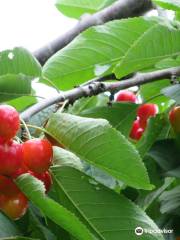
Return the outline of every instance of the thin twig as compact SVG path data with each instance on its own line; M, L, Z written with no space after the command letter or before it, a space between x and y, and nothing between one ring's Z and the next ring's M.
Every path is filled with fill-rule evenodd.
M71 102L83 97L89 97L107 91L112 92L131 87L136 86L159 80L167 79L171 79L172 75L180 76L180 67L174 67L176 68L171 68L145 73L138 73L132 77L128 79L116 82L111 83L105 82L107 83L101 82L95 82L91 84L85 86L81 86L71 90L67 91L62 94L58 94L42 101L34 105L23 112L21 114L21 118L25 120L23 121L28 121L31 116L56 103L62 101L68 100Z

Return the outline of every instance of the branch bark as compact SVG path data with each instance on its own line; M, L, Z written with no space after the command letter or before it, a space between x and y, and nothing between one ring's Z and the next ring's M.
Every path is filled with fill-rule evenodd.
M108 7L92 15L88 15L83 17L74 28L73 28L68 32L54 40L47 45L34 52L34 55L39 61L42 65L55 53L59 50L66 46L68 44L77 36L83 31L92 26L99 25L112 20L116 19L120 19L130 17L139 16L143 14L153 8L153 6L151 0L119 0L115 2L115 3Z
M83 97L89 97L94 95L98 95L100 93L108 91L112 92L115 91L128 88L133 86L137 86L151 82L164 79L170 79L174 76L180 76L180 67L175 67L177 68L170 68L168 69L145 73L138 73L134 76L128 79L117 82L111 83L99 82L95 82L88 85L81 86L76 88L56 95L42 101L34 105L23 112L21 113L21 117L24 121L28 121L32 116L46 108L52 105L61 101L69 100L71 102Z

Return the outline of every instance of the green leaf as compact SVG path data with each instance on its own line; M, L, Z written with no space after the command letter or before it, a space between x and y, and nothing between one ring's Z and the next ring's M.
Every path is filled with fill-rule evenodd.
M13 221L11 221L4 215L0 212L0 238L2 238L7 237L20 235L20 233L16 226L15 225Z
M70 166L76 168L80 170L82 170L83 167L80 159L75 155L69 151L66 150L59 147L53 147L53 163L54 165L65 166Z
M177 11L179 11L180 9L180 4L179 0L153 0L154 3L166 9Z
M158 116L149 119L148 126L145 132L140 140L141 141L138 141L137 145L136 145L139 152L142 157L146 156L145 155L150 149L154 143L158 138L162 131L164 127L166 122L163 115L156 115Z
M160 209L161 213L171 213L180 214L180 200L179 202L180 196L180 186L176 186L176 187L168 191L163 192L159 198L161 205Z
M36 97L28 96L25 96L21 97L11 100L7 102L6 103L10 105L15 107L17 110L18 111L20 112L24 110L28 107L29 107L34 104L38 102L37 101Z
M116 130L109 124L107 120L99 119L85 118L63 113L56 113L51 116L46 128L48 132L56 139L60 142L68 149L79 156L83 160L103 170L107 173L133 187L138 188L148 189L152 189L152 185L150 185L148 175L143 163L138 153L135 148L121 133Z
M69 113L76 115L80 115L79 114L87 109L97 106L106 106L109 100L108 96L107 96L104 94L98 94L100 95L90 97L88 98L83 98L79 99L76 101L75 102L72 106L69 106L68 110L68 114Z
M84 117L99 118L103 118L108 120L113 127L114 127L122 133L123 135L128 136L132 126L132 124L136 117L136 113L138 106L139 105L127 103L113 103L112 105L108 106L100 107L90 108L82 112L81 113L80 115Z
M152 66L161 60L165 58L176 56L180 53L180 47L178 43L180 40L180 33L179 29L175 27L172 23L159 18L155 18L149 21L145 18L143 24L139 24L133 29L136 29L136 32L131 33L131 36L134 40L126 51L119 64L116 66L114 71L117 77L120 78L128 74L138 70L144 69L148 67ZM157 44L158 41L162 44Z
M16 236L14 237L9 237L5 238L7 237L3 238L0 238L0 240L41 240L38 238L32 238L26 237Z
M137 226L141 226L143 228L154 230L158 228L149 217L137 206L122 195L120 195L111 190L96 182L91 178L79 171L70 167L53 167L52 169L57 185L56 190L59 195L60 202L66 207L70 209L79 217L98 238L100 240L134 239L134 240L139 238L135 235L134 231ZM156 240L164 239L161 234L145 234L140 238L144 240L149 239Z
M156 142L148 153L148 155L154 159L163 170L168 171L174 169L179 166L179 150L174 140L172 139L165 139Z
M90 14L92 14L111 4L117 0L114 0L76 0L56 0L56 4L55 4L59 11L61 12L68 17L77 18L77 19L81 17L81 15L89 13Z
M165 88L160 91L166 96L176 101L177 104L180 104L180 84L176 84L176 85Z
M41 220L43 220L37 216L30 207L29 210L29 223L28 228L31 233L31 236L34 237L41 239L48 240L57 240L57 238L53 232L49 229L49 225L48 228L45 226L44 226Z
M146 197L140 200L142 201L138 201L138 205L144 210L145 210L152 204L154 200L158 198L165 190L166 189L175 181L175 178L167 177L166 179L165 177L164 183L161 187L145 196Z
M30 52L23 48L15 47L17 48L15 48L11 50L6 50L2 52L0 52L0 75L13 74L18 74L20 73L28 76L35 77L39 77L41 74L41 67L40 65Z
M16 182L21 190L23 191L30 201L36 205L44 214L71 234L78 240L94 240L93 236L90 233L84 225L80 222L78 218L73 215L72 213L56 202L45 195L45 188L42 182L38 180L29 174L22 174L16 181Z
M170 176L178 178L180 178L180 167L178 167L165 173L166 176Z
M162 80L158 81L142 85L141 87L140 85L140 94L143 99L143 101L149 102L155 104L157 104L160 112L164 112L168 107L169 109L169 98L168 98L163 95L162 96L161 90L166 87L170 85L170 81L168 80Z
M156 64L156 68L161 69L167 68L176 67L180 66L180 59L176 58L178 59L169 58L167 58L162 60Z
M82 33L66 47L59 51L48 60L43 68L43 76L48 79L49 79L58 87L63 90L71 89L74 86L76 86L90 79L102 76L112 72L114 67L118 64L115 70L117 77L122 77L129 73L143 69L151 66L162 59L177 55L180 53L180 31L174 27L169 23L165 24L163 20L140 17L138 18L134 18L112 21L100 26L92 27ZM156 44L161 41L161 44Z
M26 95L30 95L31 93L31 79L25 75L20 74L14 75L16 74L6 74L8 75L4 75L0 76L0 102L8 101L9 100L20 97Z

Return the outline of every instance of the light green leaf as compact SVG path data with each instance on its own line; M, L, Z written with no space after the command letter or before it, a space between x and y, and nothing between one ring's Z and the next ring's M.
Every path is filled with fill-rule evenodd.
M31 78L25 75L21 74L8 74L0 76L0 102L8 101L9 100L20 97L26 95L31 95Z
M53 163L54 165L65 166L70 166L76 168L80 170L84 169L83 168L81 161L77 156L69 151L66 150L59 147L53 147Z
M93 236L90 233L86 227L81 223L77 217L72 214L72 213L56 202L45 195L45 189L42 182L38 180L29 174L22 174L16 181L16 182L21 190L23 191L30 201L31 201L48 217L57 224L59 225L66 230L71 234L78 240L94 240Z
M115 70L117 77L122 77L132 72L140 70L154 65L154 64L162 59L174 56L180 54L180 31L171 25L171 23L166 23L161 20L141 17L137 18L134 18L112 21L100 26L92 27L79 35L78 37L67 46L54 55L48 60L43 68L43 76L48 79L49 79L58 87L63 90L71 89L71 88L91 79L112 73L114 67L118 64ZM156 44L161 41L161 44Z
M116 128L118 130L124 135L128 137L132 126L132 124L136 117L136 113L138 106L139 105L127 103L113 103L112 105L108 106L100 107L90 108L82 112L81 113L80 115L84 117L99 118L103 118L108 120L112 126Z
M166 9L177 11L180 11L180 4L179 0L153 0L154 3Z
M7 237L20 235L20 233L18 229L15 225L13 221L11 221L4 215L0 212L0 238L2 238Z
M59 196L59 201L66 207L70 209L85 223L94 235L96 235L99 240L106 240L129 239L139 239L139 237L135 235L135 229L138 225L144 228L153 230L158 229L151 219L137 206L122 195L120 195L111 190L96 182L91 178L79 171L70 167L53 167L52 169L56 182L56 190ZM140 239L145 240L149 239L153 240L163 240L162 234L143 234Z
M163 115L156 115L158 116L149 119L148 126L145 132L142 137L138 142L136 146L141 156L144 157L145 155L150 149L154 143L157 140L161 133L166 123L166 120L165 120Z
M159 69L169 68L173 67L177 67L180 66L180 61L177 57L177 59L169 58L165 58L167 59L164 59L157 63L155 67Z
M30 52L23 48L15 47L17 48L15 48L11 50L7 50L0 52L0 75L13 74L18 74L20 73L28 76L35 77L39 77L41 74L41 67L40 65Z
M100 95L90 97L88 98L83 98L79 99L76 101L75 102L72 106L69 106L68 110L68 114L69 113L76 115L80 115L79 114L87 109L97 106L106 106L109 100L109 97L107 95L103 94L98 94Z
M21 97L11 100L7 102L6 103L10 105L15 107L17 110L18 111L20 112L24 110L28 107L36 103L37 101L36 97L28 96L25 96Z
M89 13L90 14L92 14L111 4L117 0L114 0L75 0L56 0L56 4L55 4L59 11L61 12L68 17L77 18L77 19L81 17L81 15Z
M109 124L107 120L103 119L99 119L85 118L63 113L54 113L51 117L46 127L48 132L56 139L64 145L68 149L79 156L83 160L103 170L111 175L116 178L135 188L152 189L152 185L150 185L148 175L143 163L138 153L135 148L121 133L116 130Z
M119 64L116 66L114 71L117 77L122 77L126 75L135 71L140 70L152 66L161 60L165 58L171 57L179 55L180 51L180 46L178 43L180 40L180 32L178 27L173 26L173 23L163 20L165 19L155 18L149 21L145 17L146 21L144 24L140 24L135 27L136 31L130 36L135 40L133 42L126 51ZM159 41L161 44L157 44Z

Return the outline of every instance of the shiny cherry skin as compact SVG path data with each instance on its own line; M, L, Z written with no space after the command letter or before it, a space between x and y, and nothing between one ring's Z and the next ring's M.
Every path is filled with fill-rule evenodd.
M30 174L43 182L46 190L46 194L50 189L52 184L52 178L49 172L50 171L47 171L43 173L35 173L31 171L29 171Z
M9 143L1 144L0 145L0 174L3 175L10 176L21 167L22 163L23 154L22 151L22 145L15 142L7 142Z
M169 115L169 119L172 126L172 129L173 127L175 133L180 134L180 106L178 106L174 107L170 112Z
M158 106L155 104L145 104L141 105L138 109L137 114L139 116L140 120L139 119L140 127L144 129L145 129L147 125L147 122L150 117L154 117L158 112Z
M24 164L32 171L36 173L42 173L48 170L52 162L53 153L52 146L47 139L33 139L26 141L23 145L23 156Z
M119 93L118 91L115 101L118 102L129 102L136 103L137 101L136 95L132 92L130 91L120 91Z
M14 107L7 105L0 105L0 135L3 139L8 140L9 140L15 136L20 127L20 121L19 114Z
M1 211L3 211L7 216L13 220L17 220L21 218L26 212L28 207L28 201L24 194L20 192L14 196L9 197L9 196L4 195L0 195L0 207Z
M133 125L130 133L130 137L135 140L139 140L141 137L144 131L144 129L140 127L140 121L138 117L133 123Z
M13 181L13 180L7 177L0 175L0 194L3 194L10 197L17 195L19 192L20 194L20 190Z
M25 164L22 164L21 168L20 168L11 175L12 178L15 179L21 175L27 173L28 173L29 169L28 168Z

